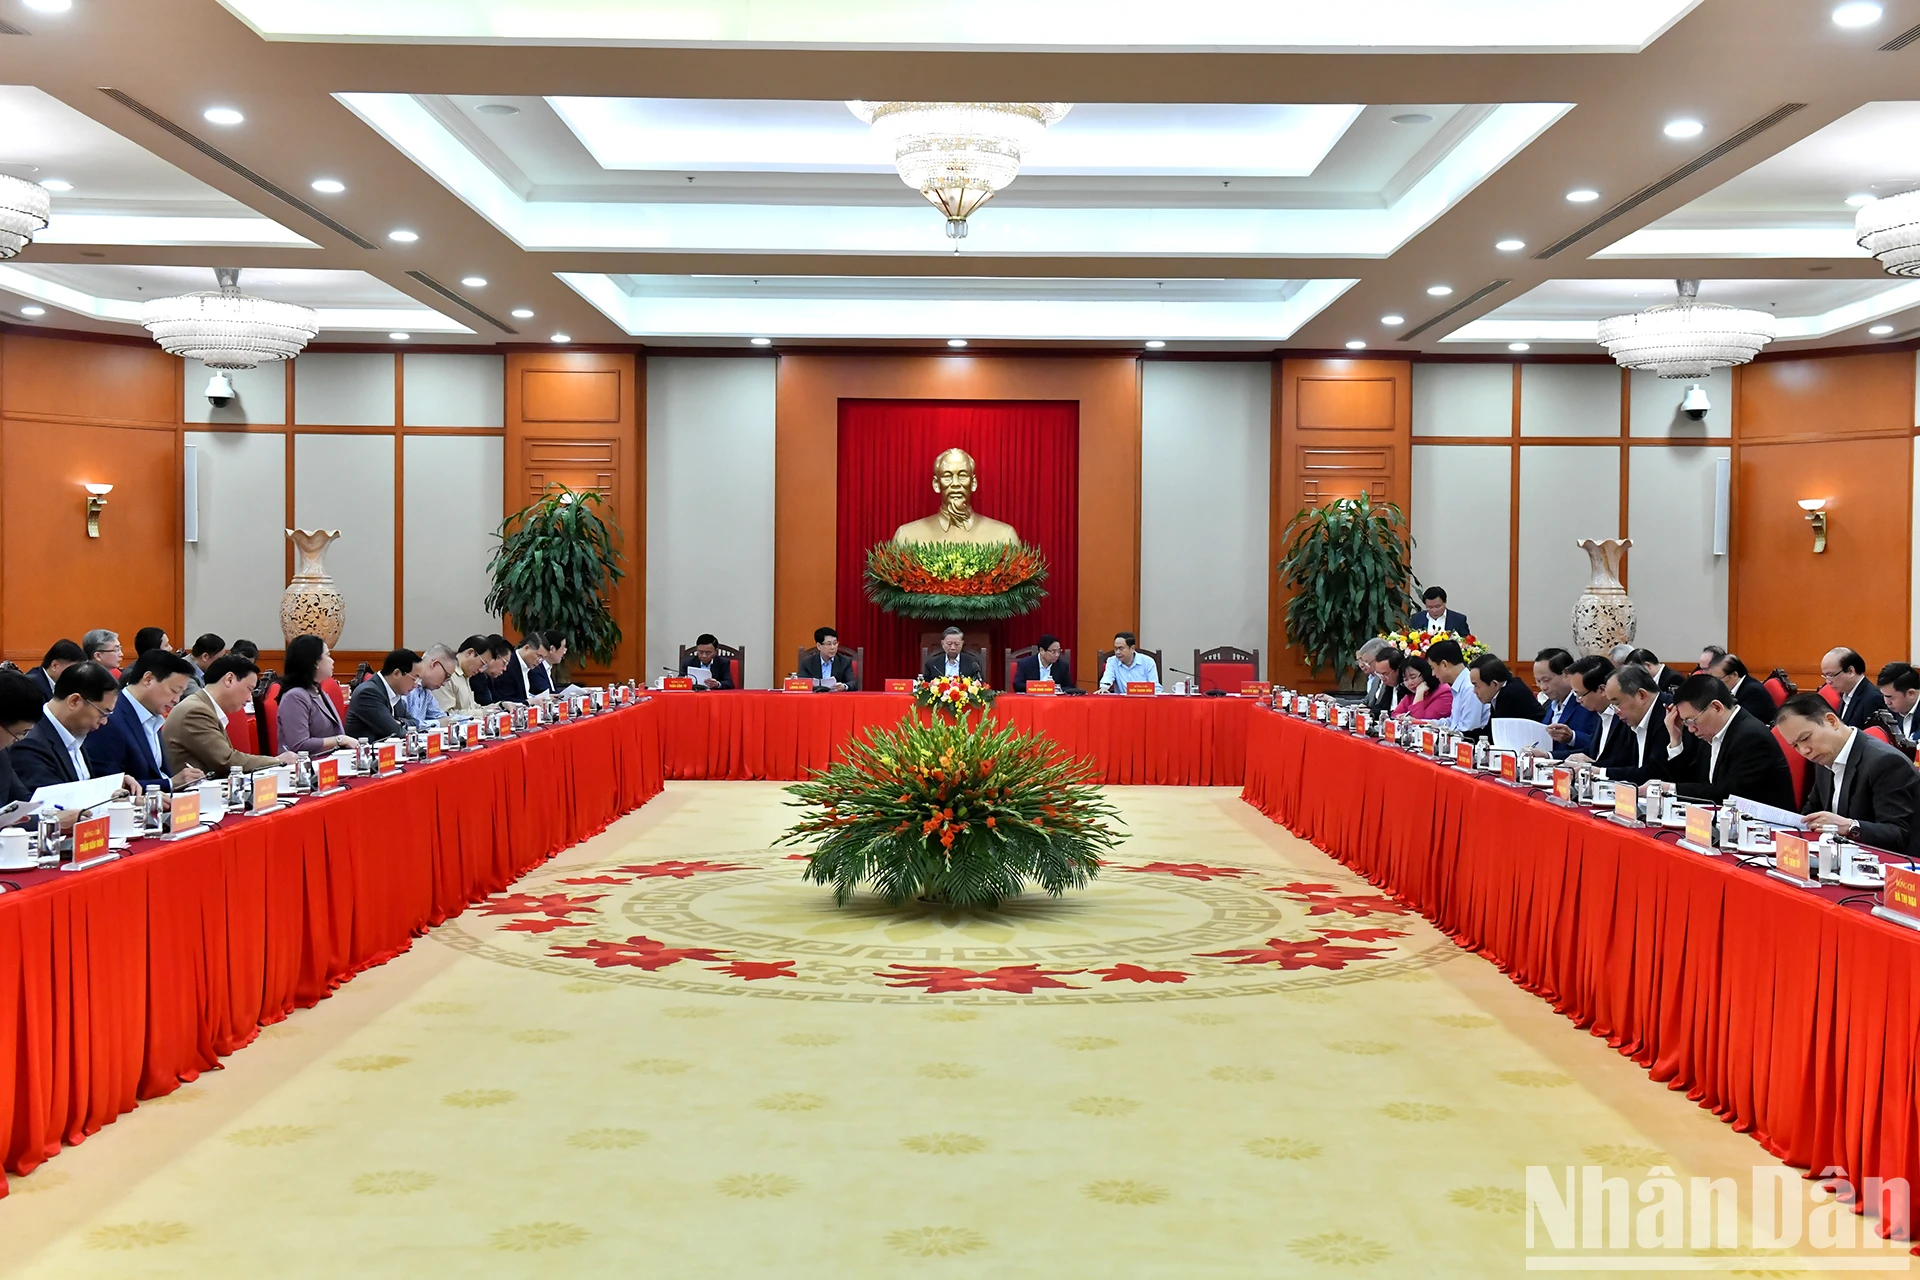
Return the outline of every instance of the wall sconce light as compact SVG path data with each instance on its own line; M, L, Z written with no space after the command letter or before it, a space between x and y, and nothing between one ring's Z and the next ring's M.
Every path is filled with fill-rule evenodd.
M1806 518L1813 528L1815 541L1813 550L1816 554L1825 552L1827 543L1827 514L1825 510L1827 498L1800 499L1797 504L1807 513Z
M106 504L106 497L113 489L112 484L86 483L84 487L88 495L86 502L87 530L89 538L99 538L99 517Z

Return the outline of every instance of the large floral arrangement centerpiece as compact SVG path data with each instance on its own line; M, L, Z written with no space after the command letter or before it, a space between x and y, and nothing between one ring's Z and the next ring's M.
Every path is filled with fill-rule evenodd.
M989 709L996 693L980 680L963 676L943 676L932 680L917 683L914 693L915 702L920 707L955 716L964 716L968 711Z
M885 612L902 617L958 622L1002 619L1031 613L1045 596L1046 561L1039 549L1020 542L910 542L884 541L869 549L864 577L867 597Z
M1459 643L1465 663L1470 663L1488 652L1488 648L1472 634L1462 635L1443 630L1432 632L1402 630L1384 633L1379 637L1405 654L1423 656L1432 645L1443 640L1453 640Z
M1100 854L1118 844L1112 807L1100 797L1090 763L1068 759L1050 739L1006 726L970 729L961 721L936 715L929 724L910 717L893 730L877 729L849 743L843 761L788 790L809 814L782 837L781 843L812 845L804 879L833 887L836 905L848 903L864 881L893 905L912 898L960 906L994 907L1032 882L1054 895L1085 886L1101 866Z

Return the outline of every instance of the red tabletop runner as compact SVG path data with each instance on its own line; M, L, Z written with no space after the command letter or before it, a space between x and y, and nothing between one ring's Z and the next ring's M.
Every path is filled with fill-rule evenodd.
M876 693L807 694L758 691L660 693L662 754L668 779L800 780L835 761L847 739L872 727L892 727L912 707L911 695ZM1241 698L1001 695L991 715L1021 728L1044 732L1075 758L1092 758L1108 785L1241 785L1244 780L1246 731L1254 701Z
M1853 1180L1901 1178L1920 1184L1920 935L1870 916L1858 892L1800 889L1726 859L1695 854L1654 837L1359 737L1263 709L1248 724L1246 800L1408 904L1563 1013L1790 1164L1817 1172L1837 1167Z
M256 818L230 818L214 832L174 844L142 842L120 861L81 872L6 873L23 891L0 894L0 1101L0 1148L6 1170L23 1174L133 1108L137 1100L165 1095L251 1041L260 1029L324 998L356 973L406 950L414 938L647 801L662 789L656 701L411 766L399 777L348 783L349 790Z

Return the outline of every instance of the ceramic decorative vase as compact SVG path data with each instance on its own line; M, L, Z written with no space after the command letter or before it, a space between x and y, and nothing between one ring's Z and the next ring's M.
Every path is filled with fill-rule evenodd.
M1590 581L1575 603L1572 614L1572 631L1578 656L1605 655L1615 646L1633 641L1636 630L1634 606L1620 578L1621 555L1632 545L1631 539L1585 540L1576 544L1588 553L1590 564Z
M344 600L324 568L323 557L328 546L341 535L339 530L289 530L285 533L293 542L297 552L296 571L282 596L280 607L280 620L285 641L306 633L318 635L331 647L337 645L344 622Z

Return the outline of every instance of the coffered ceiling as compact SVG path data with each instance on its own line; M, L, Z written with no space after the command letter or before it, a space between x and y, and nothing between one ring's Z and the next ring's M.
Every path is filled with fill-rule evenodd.
M242 266L246 288L320 309L327 342L385 337L476 344L570 341L677 347L868 343L1061 344L1222 351L1365 348L1380 351L1589 353L1599 317L1668 300L1673 277L1702 277L1701 297L1775 310L1785 347L1904 340L1920 331L1920 288L1884 275L1852 242L1850 198L1920 186L1920 40L1920 0L1885 0L1877 22L1838 26L1827 0L1401 0L1342 6L1247 0L1021 0L142 0L0 1L1 167L53 189L54 224L0 273L0 321L129 333L141 299L211 284L210 266ZM1074 106L957 245L845 101L940 98L1062 101Z

